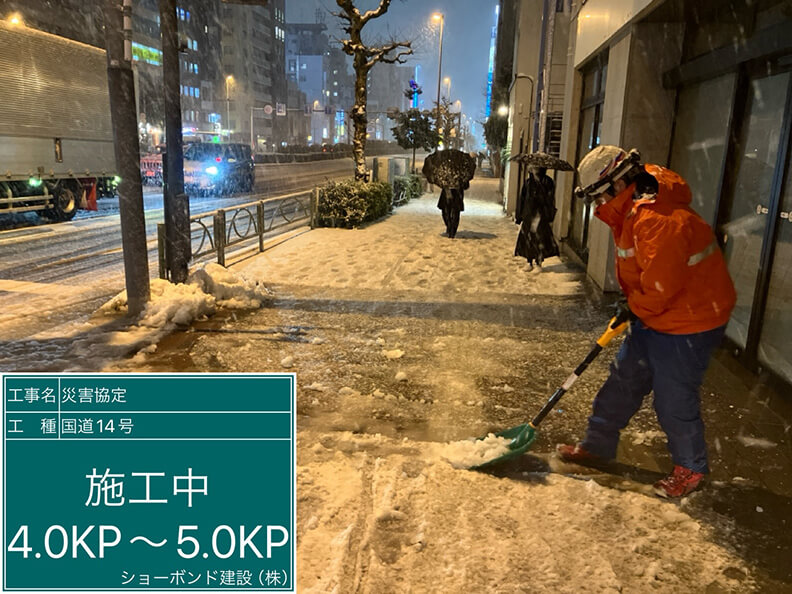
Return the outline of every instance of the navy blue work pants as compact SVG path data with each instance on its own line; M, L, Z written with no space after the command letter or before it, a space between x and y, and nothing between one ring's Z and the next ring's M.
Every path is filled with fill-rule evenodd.
M712 353L721 341L725 331L725 326L701 333L680 335L662 333L648 328L639 321L633 321L630 331L611 366L611 373L595 398L585 437L582 445L587 451L607 459L615 458L620 432L639 409L646 395L654 391L654 406L660 426L667 435L669 451L674 464L702 473L709 473L703 423L700 412L700 387Z

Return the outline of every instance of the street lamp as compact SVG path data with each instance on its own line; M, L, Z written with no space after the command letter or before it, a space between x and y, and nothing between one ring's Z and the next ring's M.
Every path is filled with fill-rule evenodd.
M226 88L227 118L227 125L229 132L229 141L230 139L231 132L230 121L230 84L234 82L234 78L233 75L228 75L225 80L226 82Z
M450 100L451 94L451 78L446 76L443 80L443 82L446 86L446 95L449 100Z
M438 133L440 129L440 105L441 91L442 69L443 31L444 33L444 14L437 12L432 15L432 20L440 22L439 46L438 69L437 94L437 115L436 122Z

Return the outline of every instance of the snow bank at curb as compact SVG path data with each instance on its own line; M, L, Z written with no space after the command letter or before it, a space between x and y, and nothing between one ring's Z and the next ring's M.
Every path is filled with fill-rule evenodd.
M125 356L138 351L149 352L156 349L156 344L177 327L188 325L194 321L211 316L220 308L233 309L254 309L260 307L263 299L269 295L268 289L259 281L253 280L214 263L210 263L192 274L186 284L173 284L160 278L151 281L151 298L137 320L131 326L107 331L97 328L74 341L70 354L77 357L84 357L95 365L100 361L106 361ZM102 306L97 313L104 316L128 312L127 292L123 291Z
M216 299L213 295L205 293L200 287L192 284L173 284L161 279L156 279L151 282L151 299L137 321L137 326L155 329L167 327L171 324L180 325L186 325L201 317L213 314L216 310ZM125 290L100 308L100 313L109 314L115 312L123 313L127 312L127 294Z

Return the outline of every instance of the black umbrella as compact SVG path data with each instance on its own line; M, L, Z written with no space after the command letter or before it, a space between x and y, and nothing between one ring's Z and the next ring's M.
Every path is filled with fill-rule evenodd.
M564 171L572 171L575 169L571 164L564 160L544 152L536 152L532 153L521 153L510 158L510 160L519 162L529 167L533 167L550 169Z
M446 188L455 187L465 187L475 174L476 160L468 154L455 149L450 149L435 152L425 158L422 171L428 182L435 185Z

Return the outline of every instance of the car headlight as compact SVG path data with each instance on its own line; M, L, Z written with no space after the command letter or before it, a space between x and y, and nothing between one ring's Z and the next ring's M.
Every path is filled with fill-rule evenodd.
M218 168L215 166L210 166L205 169L205 172L210 175L217 175L218 173Z

